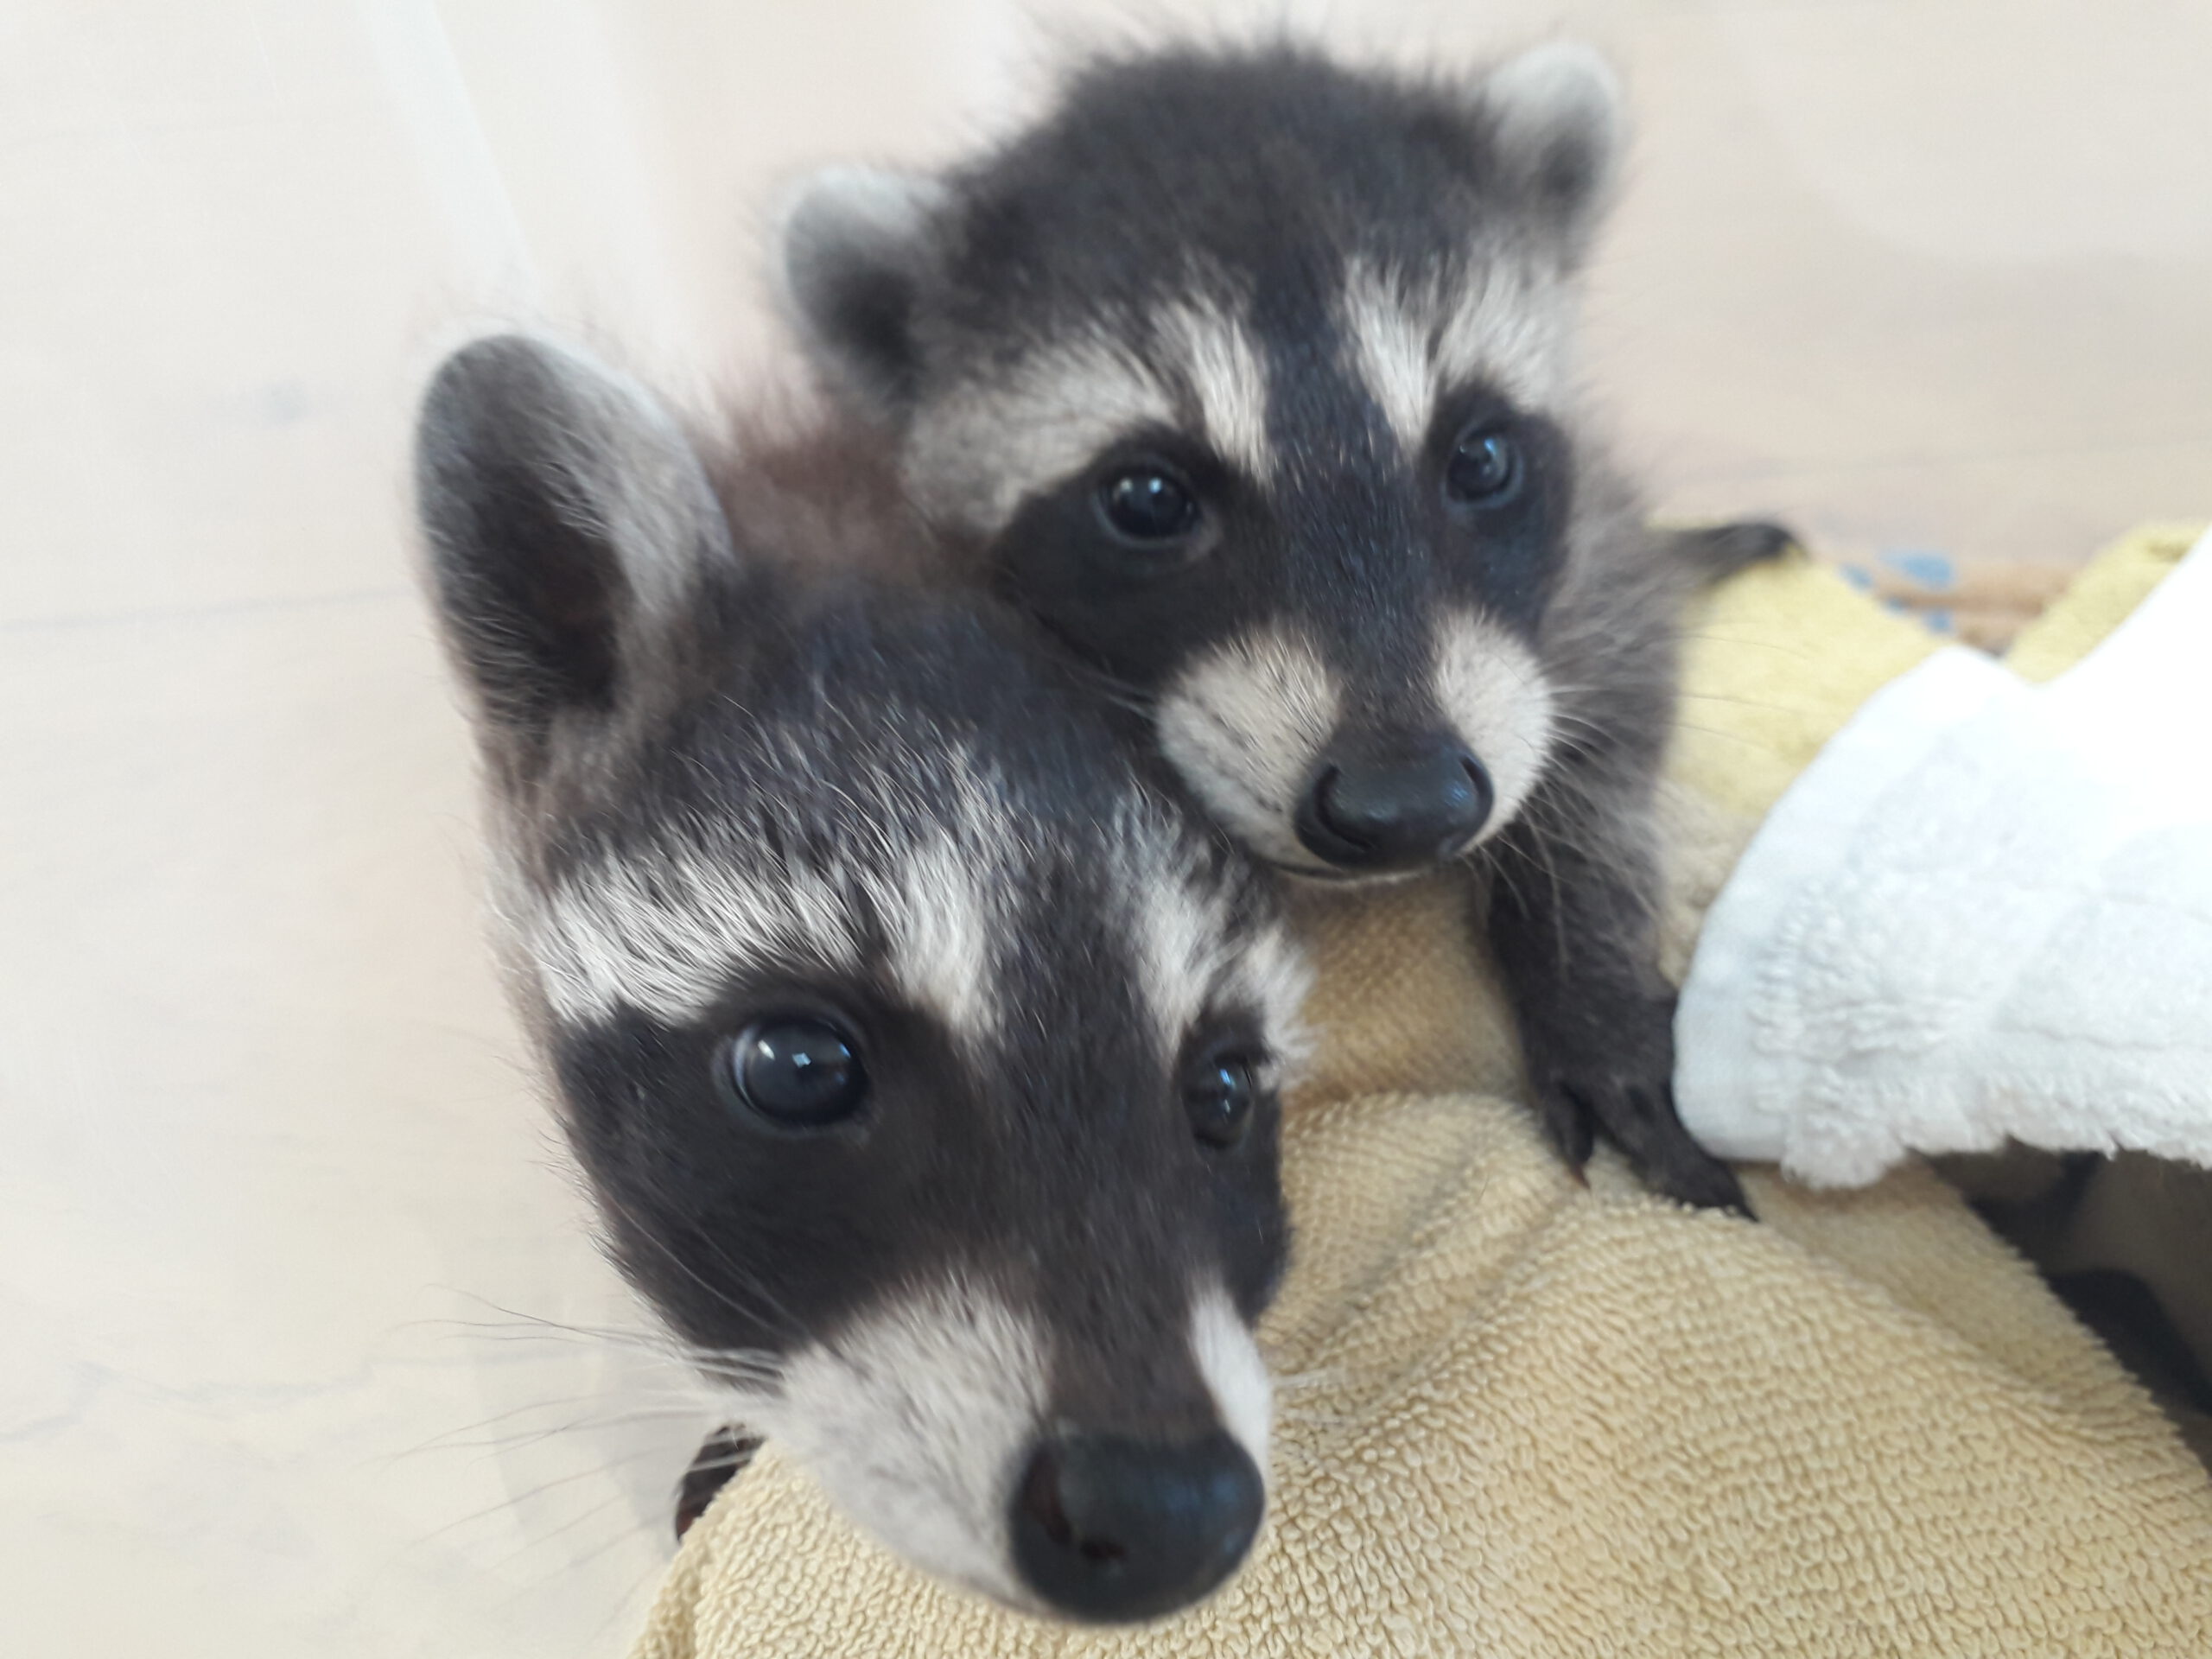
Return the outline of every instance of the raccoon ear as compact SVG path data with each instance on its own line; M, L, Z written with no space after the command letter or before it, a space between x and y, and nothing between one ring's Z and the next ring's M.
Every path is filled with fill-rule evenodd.
M414 461L418 507L444 630L491 722L526 734L543 731L563 709L613 708L622 689L626 655L649 626L680 608L706 562L733 558L728 530L700 463L672 418L644 390L575 353L522 336L483 339L459 351L439 368L422 404Z
M1570 258L1580 256L1605 202L1624 133L1618 79L1605 59L1591 47L1576 41L1556 41L1530 48L1485 75L1477 92L1500 160L1529 200L1567 245Z
M777 238L779 276L785 301L818 363L876 404L880 414L899 413L912 399L920 370L913 327L918 296L937 258L937 215L947 199L946 186L925 175L869 168L842 167L821 170L802 184L785 206Z

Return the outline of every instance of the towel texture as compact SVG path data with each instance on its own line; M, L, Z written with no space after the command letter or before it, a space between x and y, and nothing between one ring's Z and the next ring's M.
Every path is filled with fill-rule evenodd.
M2087 660L2038 687L1986 658L1951 648L1882 688L1819 755L1768 816L1706 920L1681 1003L1677 1096L1692 1131L1722 1156L1772 1161L1815 1185L1860 1185L1910 1153L1993 1150L2009 1141L2060 1150L2133 1149L2212 1166L2212 775L2204 730L2212 711L2212 541L2185 559Z
M1603 1153L1585 1190L1564 1174L1511 1096L1517 1078L1499 1001L1446 882L1313 901L1319 1058L1286 1121L1286 1177L1299 1230L1294 1271L1262 1332L1281 1382L1270 1520L1247 1570L1217 1599L1166 1624L1133 1631L1075 1630L1012 1616L924 1580L860 1536L772 1446L691 1530L636 1651L637 1659L800 1656L1604 1656L2107 1655L2200 1659L2212 1650L2212 1487L2145 1396L1948 1189L1916 1165L1854 1194L1810 1193L1753 1171L1746 1182L1764 1225L1682 1211L1647 1196ZM1807 563L1751 572L1715 598L1700 620L1670 811L1675 895L1668 924L1677 963L1758 816L1866 695L1929 652L1934 643Z

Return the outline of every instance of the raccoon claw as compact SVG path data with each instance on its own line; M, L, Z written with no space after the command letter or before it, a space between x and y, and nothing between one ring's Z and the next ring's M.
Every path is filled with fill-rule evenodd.
M1542 1128L1578 1183L1587 1185L1586 1166L1595 1148L1596 1117L1585 1103L1568 1089L1562 1088L1540 1091L1539 1111Z
M1613 1076L1556 1077L1540 1093L1541 1121L1547 1134L1580 1181L1599 1132L1621 1148L1641 1180L1656 1192L1696 1208L1722 1210L1756 1220L1735 1173L1694 1141L1677 1117L1669 1083L1640 1083Z

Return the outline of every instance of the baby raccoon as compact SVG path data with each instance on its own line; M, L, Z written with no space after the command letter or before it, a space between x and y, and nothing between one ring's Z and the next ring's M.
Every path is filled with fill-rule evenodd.
M1571 354L1574 285L1613 170L1618 123L1612 78L1586 49L1553 45L1466 83L1353 72L1304 49L1175 50L1092 64L1039 124L941 177L836 169L805 188L784 221L781 275L814 359L884 432L912 492L977 585L995 586L1149 712L1159 747L1218 821L1264 860L1313 880L1367 880L1454 862L1474 876L1474 906L1512 993L1529 1081L1547 1131L1578 1169L1602 1130L1658 1190L1697 1205L1742 1206L1734 1176L1688 1138L1671 1103L1673 996L1656 963L1654 789L1674 707L1678 605L1693 580L1775 548L1787 532L1751 525L1707 537L1657 537L1578 416Z
M695 446L639 387L562 350L510 337L467 346L439 371L421 414L416 474L438 609L482 740L514 990L619 1262L747 1426L779 1442L860 1522L922 1567L1022 1608L1093 1621L1152 1618L1205 1595L1242 1561L1262 1516L1270 1386L1249 1331L1284 1265L1276 1088L1303 982L1267 882L1126 752L1052 655L982 598L871 586L851 567L894 563L909 530L880 488L823 499L810 445L720 462L720 499Z

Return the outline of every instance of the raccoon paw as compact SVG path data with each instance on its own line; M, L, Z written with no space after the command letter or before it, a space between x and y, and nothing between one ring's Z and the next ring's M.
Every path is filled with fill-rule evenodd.
M1660 1194L1695 1207L1727 1210L1755 1220L1737 1177L1728 1166L1697 1145L1678 1119L1669 1082L1663 1076L1638 1077L1607 1072L1599 1067L1554 1070L1535 1090L1540 1118L1545 1131L1579 1179L1600 1134L1619 1147L1643 1184Z
M1674 999L1671 995L1614 992L1585 985L1570 1001L1548 1005L1523 1005L1522 1034L1528 1075L1541 1126L1578 1177L1600 1135L1619 1147L1641 1179L1656 1192L1692 1205L1751 1214L1734 1173L1697 1144L1680 1122L1672 1092ZM1571 1017L1555 1017L1571 1007Z

